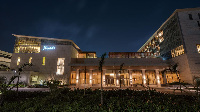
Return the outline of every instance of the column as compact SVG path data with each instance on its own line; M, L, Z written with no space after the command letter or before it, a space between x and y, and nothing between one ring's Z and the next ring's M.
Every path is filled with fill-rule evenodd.
M121 73L120 75L119 70L116 70L116 86L120 86L120 81L121 79L120 77Z
M128 70L129 72L129 85L130 87L133 83L132 82L132 70Z
M114 70L114 83L116 87L117 85L117 70Z
M160 69L155 69L156 75L157 86L160 87L161 87L160 81L159 70Z
M102 76L103 74L102 78L104 79L102 79L103 83L103 86L105 86L105 77L106 69L103 69L103 73Z
M146 86L147 86L146 83L146 78L145 73L145 69L142 69L142 75L143 85Z
M76 71L76 86L79 86L79 75L80 77L79 72L80 72L78 68Z
M167 72L166 70L163 74L163 84L167 84L166 72Z
M93 74L93 71L91 69L89 72L89 85L92 86L92 82L93 76L92 78Z

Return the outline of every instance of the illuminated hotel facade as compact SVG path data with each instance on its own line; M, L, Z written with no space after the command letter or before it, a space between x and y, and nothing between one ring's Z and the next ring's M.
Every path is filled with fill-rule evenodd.
M136 85L143 85L156 86L160 87L161 85L178 81L178 75L182 79L180 80L189 83L193 83L193 77L200 77L200 22L200 8L195 8L191 9L179 9L174 12L161 26L137 52L110 52L105 60L103 67L103 87L117 87L121 86L128 87ZM11 61L11 69L15 69L24 63L32 63L33 66L25 69L26 82L29 84L41 83L46 80L54 79L59 80L64 84L70 84L78 87L86 85L87 87L100 86L101 82L101 74L99 70L99 64L100 58L96 58L96 52L84 52L71 40L29 36L19 35L14 35L16 38L13 55ZM177 73L167 71L163 74L163 69L169 68L170 64L178 64L177 70L180 71ZM124 63L121 73L120 71L120 65Z

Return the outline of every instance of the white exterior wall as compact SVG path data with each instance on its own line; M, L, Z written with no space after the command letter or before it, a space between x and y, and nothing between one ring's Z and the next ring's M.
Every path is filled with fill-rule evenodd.
M178 13L180 24L183 36L184 42L185 45L184 45L187 57L187 59L185 60L180 60L180 62L183 61L188 61L188 68L190 71L190 73L188 73L188 76L191 75L191 76L187 78L189 78L192 80L191 78L194 76L196 76L200 77L200 55L197 51L197 44L200 44L200 27L198 25L197 21L200 21L199 16L198 18L198 13L200 13L200 9L191 11L178 12ZM188 14L192 14L193 20L190 20ZM193 81L190 81L192 83ZM187 70L186 72L188 72Z
M177 69L179 72L181 80L182 81L189 83L193 83L193 79L192 78L190 69L187 56L188 55L184 54L182 55L181 55L177 57L175 57L171 59L173 64L177 63L178 65Z
M70 67L68 64L70 63L72 56L74 59L75 55L76 57L77 51L73 46L69 45L48 45L51 46L55 46L55 49L49 50L41 50L43 49L43 45L41 45L41 49L40 53L13 53L11 64L11 69L16 69L20 66L17 66L17 60L19 56L20 58L20 65L24 64L29 62L29 58L32 57L31 63L34 65L31 67L26 67L25 71L33 71L38 72L39 78L39 80L48 80L53 78L59 80L63 80L65 84L69 82L70 74ZM57 67L57 62L58 58L65 58L64 67L64 74L62 75L56 75ZM43 59L44 56L45 58L45 65L42 65Z
M28 84L28 83L30 80L31 72L24 72L20 73L20 75L19 82L23 82L27 84ZM0 71L0 76L2 76L6 77L8 83L9 80L10 82L11 77L15 75L18 75L18 73L16 73L13 71ZM15 81L10 84L16 84L17 82L17 78L14 80Z

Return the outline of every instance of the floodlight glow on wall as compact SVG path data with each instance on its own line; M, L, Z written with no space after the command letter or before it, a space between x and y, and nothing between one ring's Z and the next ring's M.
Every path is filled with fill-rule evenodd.
M110 76L114 76L114 73L111 73Z
M43 50L54 50L55 48L55 46L50 46L52 47L48 46L43 46Z
M57 65L57 70L56 74L59 75L63 75L64 71L64 62L65 58L58 58Z
M158 74L157 79L157 83L160 84L160 78Z
M146 78L144 74L143 79L144 86L146 83Z
M17 61L17 65L21 64L20 63L20 57L18 57Z

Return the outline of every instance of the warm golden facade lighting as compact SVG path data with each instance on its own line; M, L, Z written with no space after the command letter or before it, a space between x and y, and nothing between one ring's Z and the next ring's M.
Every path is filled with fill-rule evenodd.
M45 59L47 58L43 57L42 65L45 65Z
M176 48L171 50L171 55L172 57L176 57L180 55L184 54L184 49L182 44L181 46L179 46Z
M58 58L57 65L57 70L56 74L59 75L63 75L64 73L64 62L65 58Z
M21 64L20 63L20 57L18 57L17 61L17 65Z
M199 54L200 52L200 45L197 45L197 50Z
M32 59L32 57L29 58L29 63L31 63Z
M39 53L40 51L40 49L41 41L37 39L29 38L20 38L16 39L14 50L14 53Z

